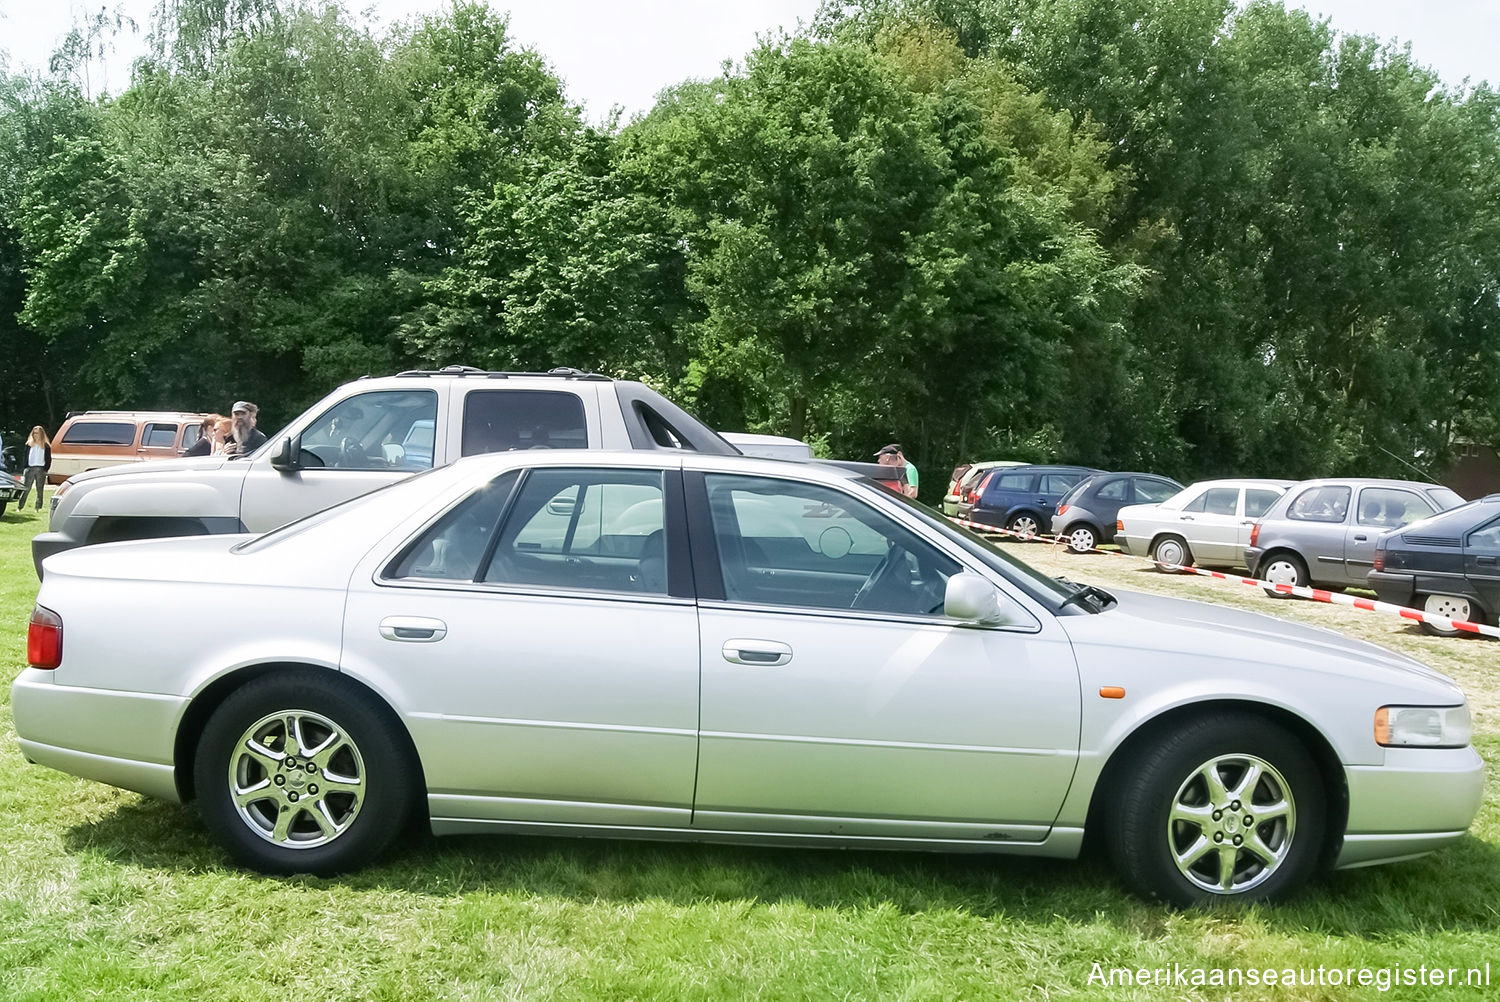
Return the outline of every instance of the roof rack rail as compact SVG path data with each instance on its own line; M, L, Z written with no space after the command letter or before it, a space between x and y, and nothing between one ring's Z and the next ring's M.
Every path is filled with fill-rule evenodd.
M556 378L595 381L611 381L610 377L569 367L556 367L545 372L499 371L492 371L465 365L449 365L436 370L408 370L396 373L397 378L413 378L437 376L471 377L491 379L505 379L515 377L543 377L548 376Z

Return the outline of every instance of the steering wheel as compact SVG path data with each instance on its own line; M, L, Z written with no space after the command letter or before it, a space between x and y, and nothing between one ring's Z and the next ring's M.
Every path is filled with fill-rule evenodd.
M879 564L875 567L857 592L850 604L851 609L864 609L867 602L894 577L898 569L905 570L905 551L895 546L890 546Z
M338 461L340 467L357 468L369 465L369 457L361 443L352 437L344 439L340 447L340 453Z

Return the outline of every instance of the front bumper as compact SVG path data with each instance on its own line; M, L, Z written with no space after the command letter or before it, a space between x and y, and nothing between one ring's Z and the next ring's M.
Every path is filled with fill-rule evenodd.
M1346 766L1349 797L1349 816L1343 844L1335 865L1339 868L1357 867L1408 859L1425 854L1464 837L1483 799L1484 762L1472 746L1451 749L1387 748L1383 766Z
M180 801L173 761L175 734L188 700L184 697L58 685L52 672L27 667L11 686L12 714L20 748L26 760L67 773L173 802Z

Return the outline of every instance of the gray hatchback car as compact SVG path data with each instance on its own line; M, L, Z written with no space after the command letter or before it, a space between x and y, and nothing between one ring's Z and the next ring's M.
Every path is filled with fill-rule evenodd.
M1436 484L1405 481L1355 478L1304 481L1289 489L1253 526L1245 556L1250 575L1273 583L1293 585L1364 586L1373 564L1376 540L1384 533L1464 503L1464 499L1448 488Z

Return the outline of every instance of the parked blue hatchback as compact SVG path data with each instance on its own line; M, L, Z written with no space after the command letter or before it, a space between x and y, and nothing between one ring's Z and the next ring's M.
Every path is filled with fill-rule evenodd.
M1007 529L1023 535L1035 535L1050 530L1052 517L1061 498L1086 477L1103 471L1093 468L1065 465L1031 465L996 469L987 474L978 487L959 503L959 517Z

